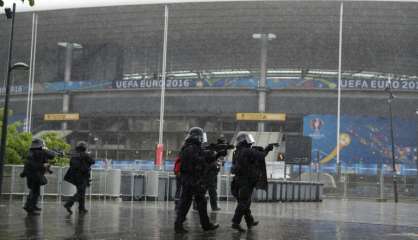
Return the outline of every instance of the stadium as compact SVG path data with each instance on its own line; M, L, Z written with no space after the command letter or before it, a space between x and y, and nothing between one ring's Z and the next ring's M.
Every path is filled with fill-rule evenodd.
M378 178L378 166L385 165L387 175L391 174L389 94L386 88L390 85L395 97L391 104L393 112L397 172L404 177L400 190L407 196L413 196L417 164L418 51L416 44L418 37L418 5L412 2L344 1L343 6L340 1L177 1L152 1L146 4L138 4L60 9L27 9L16 14L13 61L33 63L31 72L13 71L10 108L13 112L12 121L22 121L33 134L51 130L65 130L66 139L73 145L80 140L86 140L99 160L111 159L114 165L131 161L153 161L159 137L161 106L161 88L164 77L165 85L163 142L165 160L175 159L184 140L185 133L191 126L199 126L205 129L211 142L223 133L229 140L239 131L257 131L259 124L255 121L237 121L237 113L285 113L285 121L270 121L262 124L265 132L279 132L284 135L303 135L312 137L312 164L303 171L314 171L317 162L329 158L320 168L320 172L336 174L336 156L328 157L337 145L337 126L342 136L349 136L349 144L340 147L340 160L343 173L352 178L351 182L374 186ZM0 74L5 77L8 50L9 26L5 17L0 16ZM78 121L47 121L44 114L79 113ZM164 48L165 26L167 40ZM360 195L373 193L353 192Z

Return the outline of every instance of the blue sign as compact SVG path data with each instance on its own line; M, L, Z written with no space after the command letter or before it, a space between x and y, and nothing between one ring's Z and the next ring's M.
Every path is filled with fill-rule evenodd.
M377 164L381 163L390 168L392 161L391 148L390 129L389 120L385 118L356 116L341 116L341 127L339 144L340 148L340 160L344 170L349 172L360 173L366 173L375 172ZM321 168L323 170L335 171L336 157L336 142L337 117L333 115L307 115L304 119L304 135L312 137L312 155L314 159L319 151ZM417 150L416 125L415 121L402 119L398 118L394 118L395 157L398 170L401 174L411 174L411 168L415 169L417 157ZM317 162L316 158L313 162Z

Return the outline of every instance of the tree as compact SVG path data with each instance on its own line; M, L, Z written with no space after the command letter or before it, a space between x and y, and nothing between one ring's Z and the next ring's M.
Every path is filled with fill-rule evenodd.
M29 153L29 149L32 141L32 134L27 132L22 132L22 122L16 122L8 125L8 130L5 160L5 164L23 164L27 158ZM48 132L39 137L44 140L47 148L53 150L65 153L68 153L70 149L70 145L63 140L64 139L59 138L57 133L53 132ZM57 157L53 160L51 165L64 166L69 164L69 158L65 155L62 157ZM0 119L4 118L3 117L3 110L4 109L0 108ZM12 111L9 111L9 116L12 116ZM0 120L0 133L2 123Z
M17 130L23 125L19 122L12 123L8 127L8 131L6 149L6 164L22 164L27 157L29 152L29 148L31 144L32 137L31 133L23 132Z
M26 159L28 154L32 136L30 133L23 132L18 130L21 128L22 124L21 122L14 122L16 123L9 124L7 129L8 133L7 138L5 158L5 164L22 164L24 159ZM0 119L3 119L3 108L0 108ZM13 114L11 110L8 112L9 118ZM0 135L1 133L1 128L3 123L0 120Z

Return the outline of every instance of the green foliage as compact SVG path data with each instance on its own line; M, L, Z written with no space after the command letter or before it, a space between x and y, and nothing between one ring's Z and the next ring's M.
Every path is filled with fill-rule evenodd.
M32 141L32 135L31 133L19 131L22 126L22 122L16 122L8 125L7 139L5 164L23 164L27 158L29 153L29 149ZM57 133L50 132L45 134L41 137L45 142L46 147L49 149L66 153L68 153L70 149L70 145L68 144L62 139L58 137ZM56 157L52 162L53 165L64 166L69 164L69 158L66 156L62 157ZM0 108L0 120L3 119L3 108ZM0 134L1 132L2 121L0 121ZM9 111L9 116L12 115L12 111Z
M9 124L7 129L8 129L6 149L5 158L6 156L5 163L8 164L23 164L25 158L27 158L32 137L30 133L22 132L17 131L23 124L19 122L14 122L16 123ZM3 120L3 108L0 108L0 119ZM0 121L0 132L1 134L2 121ZM12 116L12 111L9 111L9 116Z
M22 125L19 121L8 126L8 130L6 150L6 164L23 164L25 158L27 158L32 137L30 133L24 132L19 132L18 129Z
M53 132L50 132L45 134L41 137L45 142L45 144L48 149L65 153L65 155L63 156L55 157L53 163L52 161L52 165L59 166L65 166L69 165L69 160L68 156L67 156L70 150L71 146L64 141L63 139L59 138L57 133Z

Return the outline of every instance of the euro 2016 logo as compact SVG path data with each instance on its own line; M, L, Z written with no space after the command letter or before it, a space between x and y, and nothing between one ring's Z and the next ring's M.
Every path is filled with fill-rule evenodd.
M310 121L310 126L313 131L314 129L314 133L316 134L320 134L320 130L324 124L324 123L321 119L317 118L315 118Z

